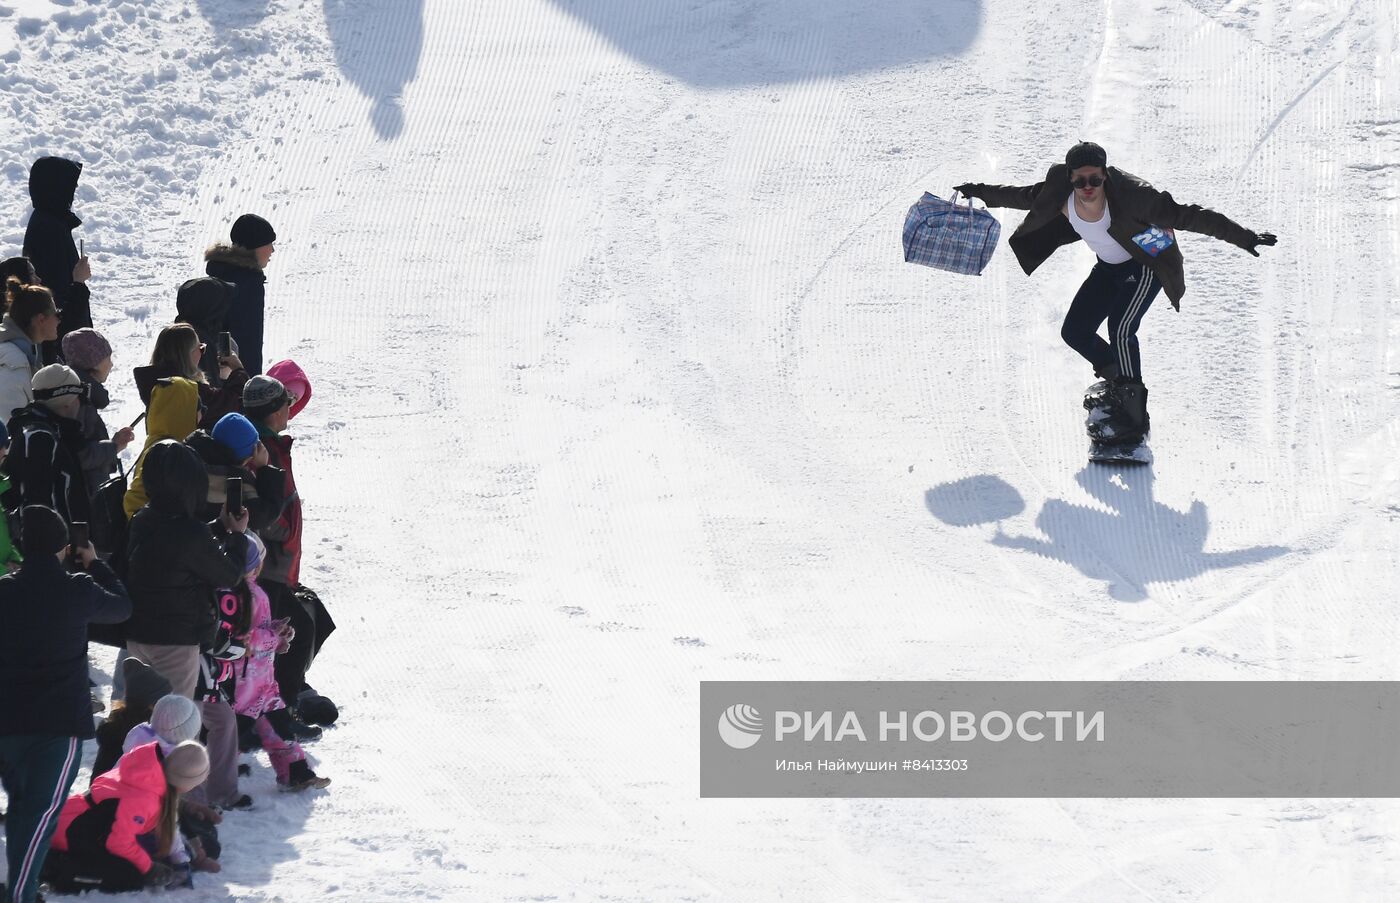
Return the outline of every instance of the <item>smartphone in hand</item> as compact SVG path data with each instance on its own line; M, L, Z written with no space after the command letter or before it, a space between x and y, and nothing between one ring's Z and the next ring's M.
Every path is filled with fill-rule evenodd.
M69 561L75 565L80 561L78 551L90 544L90 528L87 522L74 521L70 527L70 544Z
M216 342L216 353L219 359L229 356L232 352L231 333L224 331L218 334Z
M233 518L241 517L244 512L243 495L243 477L228 477L226 481L226 509Z

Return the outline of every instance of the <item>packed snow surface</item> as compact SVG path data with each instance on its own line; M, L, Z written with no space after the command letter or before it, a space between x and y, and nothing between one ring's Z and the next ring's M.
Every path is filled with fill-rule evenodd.
M1395 679L1400 498L1400 5L1395 0L1067 2L856 0L194 0L0 0L6 254L19 253L28 163L49 152L85 161L77 205L93 267L93 313L118 352L109 423L127 423L140 407L129 374L174 314L174 290L241 211L262 213L280 236L270 269L267 361L292 356L312 375L316 398L292 426L307 522L305 575L340 623L309 679L342 706L342 723L310 748L328 791L279 796L265 762L245 782L260 808L226 816L224 872L202 877L190 900L1293 900L1394 898L1400 808L1368 800L700 800L698 682L708 679ZM1107 146L1111 163L1280 240L1259 259L1207 237L1182 233L1188 290L1179 314L1160 296L1141 328L1156 463L1149 470L1088 466L1079 399L1091 373L1058 338L1060 318L1093 259L1083 245L1064 249L1028 279L1003 244L980 279L904 265L898 235L908 205L963 181L1030 184L1082 137ZM1009 236L1021 214L996 210Z

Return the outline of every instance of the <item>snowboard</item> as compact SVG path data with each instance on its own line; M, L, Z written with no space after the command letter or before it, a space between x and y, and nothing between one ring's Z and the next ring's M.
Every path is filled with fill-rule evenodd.
M1086 390L1083 404L1086 411L1086 430L1090 440L1089 461L1100 463L1151 464L1154 458L1145 437L1124 441L1115 439L1112 419L1114 399L1111 386L1107 381L1098 381Z

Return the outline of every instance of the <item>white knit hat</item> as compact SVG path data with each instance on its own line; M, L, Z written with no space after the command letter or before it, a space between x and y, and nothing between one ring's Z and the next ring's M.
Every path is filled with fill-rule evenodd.
M162 697L154 705L150 719L151 726L159 738L169 744L178 744L184 741L197 739L202 725L200 710L190 698L173 693Z
M30 382L35 400L48 400L68 395L83 395L84 389L80 377L74 370L62 364L55 363L43 367L34 374Z

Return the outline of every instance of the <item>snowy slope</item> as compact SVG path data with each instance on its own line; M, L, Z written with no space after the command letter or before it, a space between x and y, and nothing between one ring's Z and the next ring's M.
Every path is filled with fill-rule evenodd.
M1393 0L1289 4L1106 0L1105 4L774 0L764 4L545 0L75 3L16 23L15 52L4 59L10 247L22 235L24 166L43 151L87 159L83 203L98 315L133 365L173 312L173 290L238 211L262 211L280 234L270 274L269 360L292 355L315 379L315 401L293 426L308 523L309 574L342 625L311 676L343 705L344 722L313 749L334 784L324 796L276 798L264 768L253 785L263 811L229 816L227 868L192 899L1091 900L1381 899L1393 894L1397 807L1372 801L699 801L697 687L701 679L1393 679L1396 634L1400 239L1400 6ZM1184 236L1189 290L1178 315L1160 298L1142 328L1158 465L1130 473L1085 468L1079 395L1090 374L1057 337L1060 317L1092 258L1068 248L1027 279L1003 246L982 278L961 278L903 264L897 232L910 202L964 180L1030 183L1080 137L1107 145L1112 163L1281 239L1261 260L1200 236ZM135 392L123 381L113 393L132 412Z

